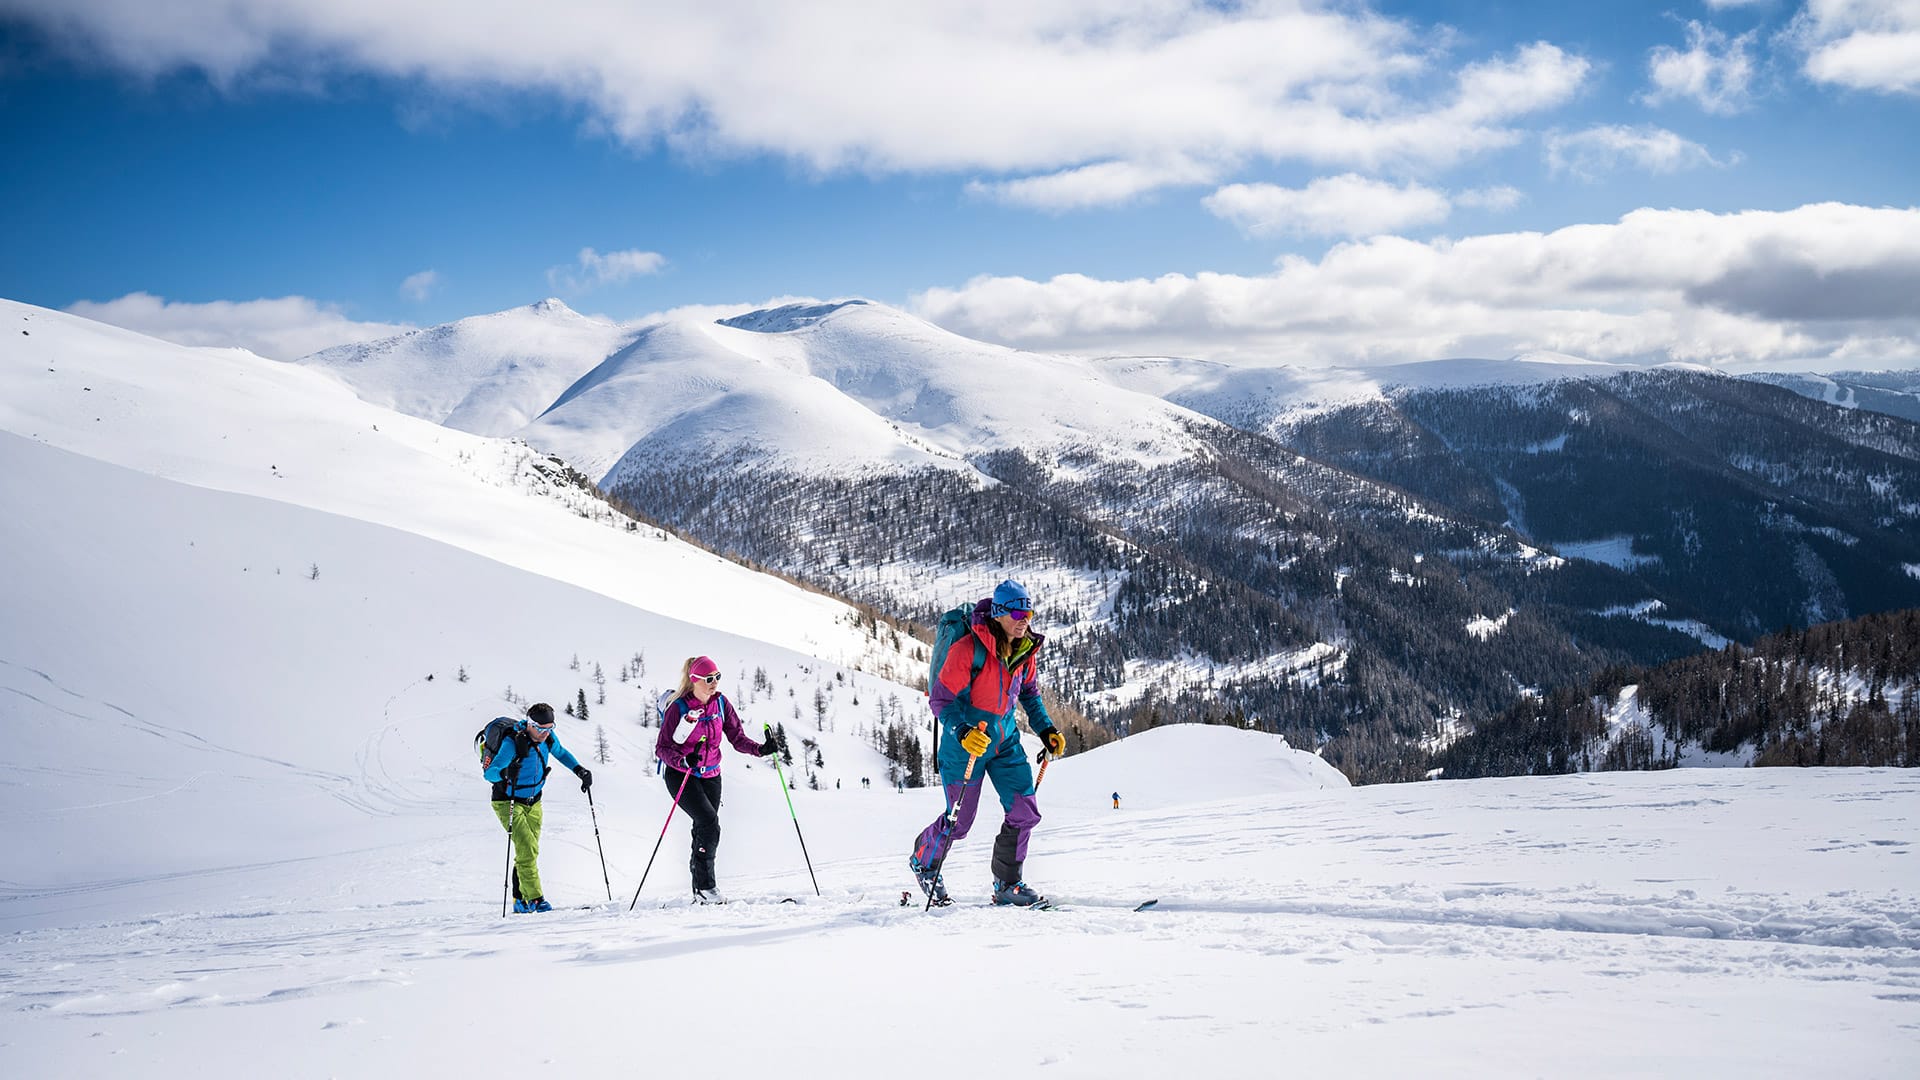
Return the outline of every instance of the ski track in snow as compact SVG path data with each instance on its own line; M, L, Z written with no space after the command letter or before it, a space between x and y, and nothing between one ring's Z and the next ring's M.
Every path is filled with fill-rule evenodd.
M1815 792L1748 771L1433 784L1309 796L1274 796L1116 814L1076 803L1038 831L1030 871L1047 873L1059 911L992 909L980 884L991 830L962 842L948 868L958 904L926 914L896 851L928 808L928 793L866 793L869 855L816 863L825 894L817 898L787 852L744 868L722 856L722 884L740 894L728 906L694 907L681 898L684 850L664 852L634 912L627 907L646 832L613 831L615 900L605 902L581 807L550 810L547 870L576 903L546 916L499 919L497 870L436 863L479 897L442 893L361 903L323 890L303 901L268 895L216 909L11 932L0 984L0 1043L73 1048L86 1028L123 1043L145 1024L238 1008L271 1031L321 1030L352 1040L393 1027L383 1013L464 1001L462 985L518 978L566 997L571 1024L620 1023L632 994L684 980L772 1008L806 1011L794 998L830 1000L875 1025L910 1025L925 1007L913 991L937 975L971 995L1009 989L1092 1025L1085 1037L1061 1036L1025 1063L1063 1065L1075 1076L1146 1063L1101 1049L1124 1025L1167 1039L1155 1061L1182 1060L1198 1034L1241 1048L1239 1075L1253 1075L1271 1024L1287 1039L1324 1038L1346 1047L1356 1030L1394 1030L1402 1040L1432 1036L1430 1025L1534 1025L1574 1001L1686 1016L1709 1046L1759 1036L1753 1021L1727 1020L1713 1003L1742 986L1794 1005L1883 1009L1878 1045L1895 1060L1920 1052L1920 913L1904 863L1920 828L1892 809L1915 796L1920 778L1882 772L1823 773ZM395 892L395 867L424 856L413 850L341 852L309 864L296 879ZM1767 869L1768 857L1720 847L1714 823L1741 818L1779 837L1778 861L1801 870L1835 858L1854 868L1823 889ZM778 792L755 790L728 811L729 829L780 829ZM1290 994L1285 1018L1245 1006L1244 994ZM746 1048L719 1056L719 1075L752 1075ZM1480 1074L1534 1074L1543 1059L1523 1057ZM359 1059L319 1054L316 1075ZM266 865L222 869L241 885ZM1825 805L1824 820L1800 822L1801 805ZM113 886L165 891L160 877ZM1792 1054L1773 1061L1773 1075L1791 1075ZM1612 839L1583 855L1591 829ZM384 727L364 759L379 764ZM779 971L776 994L752 987Z
M1335 964L1375 954L1498 955L1509 961L1585 964L1608 975L1630 976L1656 971L1724 976L1777 974L1785 968L1801 978L1862 981L1920 998L1920 918L1908 900L1853 898L1837 911L1787 910L1776 898L1734 894L1714 902L1696 898L1691 890L1624 896L1519 888L1495 882L1445 891L1392 886L1330 896L1250 890L1244 881L1190 883L1187 896L1162 899L1151 912L1131 911L1138 901L1056 895L1062 909L1043 913L993 910L977 899L923 914L918 897L902 908L894 890L738 901L716 909L650 902L629 915L624 900L557 912L519 933L576 964L627 965L806 938L900 932L910 939L928 933L989 931L1013 939L1042 935L1115 936ZM16 935L0 991L10 1009L115 1016L194 1006L259 1004L293 995L344 994L369 981L405 984L405 971L423 964L488 956L502 951L496 906L401 903L344 911L326 908L165 915L118 924ZM126 984L150 981L157 969L161 983L128 992ZM298 982L270 977L297 973Z

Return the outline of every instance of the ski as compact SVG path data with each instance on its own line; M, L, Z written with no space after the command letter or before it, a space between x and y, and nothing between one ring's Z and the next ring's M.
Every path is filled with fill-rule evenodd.
M977 906L991 908L1010 908L1041 911L1069 911L1089 908L1141 912L1153 910L1160 904L1160 898L1151 898L1135 903L1110 903L1097 901L1067 902L1055 902L1049 899L1032 905L997 904L989 900ZM933 909L957 905L951 901L946 904L934 904Z
M1089 908L1140 912L1154 909L1160 902L1159 898L1151 898L1135 904L1119 903L1110 903L1098 901L1079 901L1055 902L1049 899L1035 905L1028 905L1029 909L1057 911ZM1012 907L1017 905L998 905L989 901L987 906L996 907Z
M1070 902L1064 904L1055 902L1050 899L1043 899L1040 903L1026 906L1035 910L1071 910L1077 907L1120 908L1126 904L1113 904L1094 901L1088 901L1078 904ZM1152 911L1161 901L1157 897L1144 900L1132 905L1129 909L1134 912ZM1009 907L1018 905L1002 905L994 904L990 901L988 906Z

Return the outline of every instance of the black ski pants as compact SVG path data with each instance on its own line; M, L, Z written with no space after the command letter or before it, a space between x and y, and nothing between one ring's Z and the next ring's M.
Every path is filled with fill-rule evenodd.
M690 857L691 885L694 890L711 890L717 887L715 872L715 856L721 833L718 813L721 800L722 778L718 775L705 778L669 768L662 775L669 794L679 794L679 808L689 817L692 833L692 849Z

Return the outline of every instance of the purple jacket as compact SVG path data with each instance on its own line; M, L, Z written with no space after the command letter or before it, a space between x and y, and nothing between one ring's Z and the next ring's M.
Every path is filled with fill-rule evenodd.
M656 742L656 755L664 766L693 773L704 778L719 775L721 751L719 745L722 735L741 753L757 756L761 744L744 734L739 717L724 694L716 692L703 707L691 691L672 700L664 710L660 733ZM673 736L684 720L694 724L685 739L676 741Z

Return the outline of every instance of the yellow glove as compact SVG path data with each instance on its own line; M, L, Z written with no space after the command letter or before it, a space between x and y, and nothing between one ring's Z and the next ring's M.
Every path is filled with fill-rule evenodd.
M960 744L970 757L977 757L983 755L991 745L991 739L982 728L976 727L960 736Z
M1049 754L1055 757L1064 756L1066 745L1064 737L1057 729L1049 729L1041 737L1044 744Z

